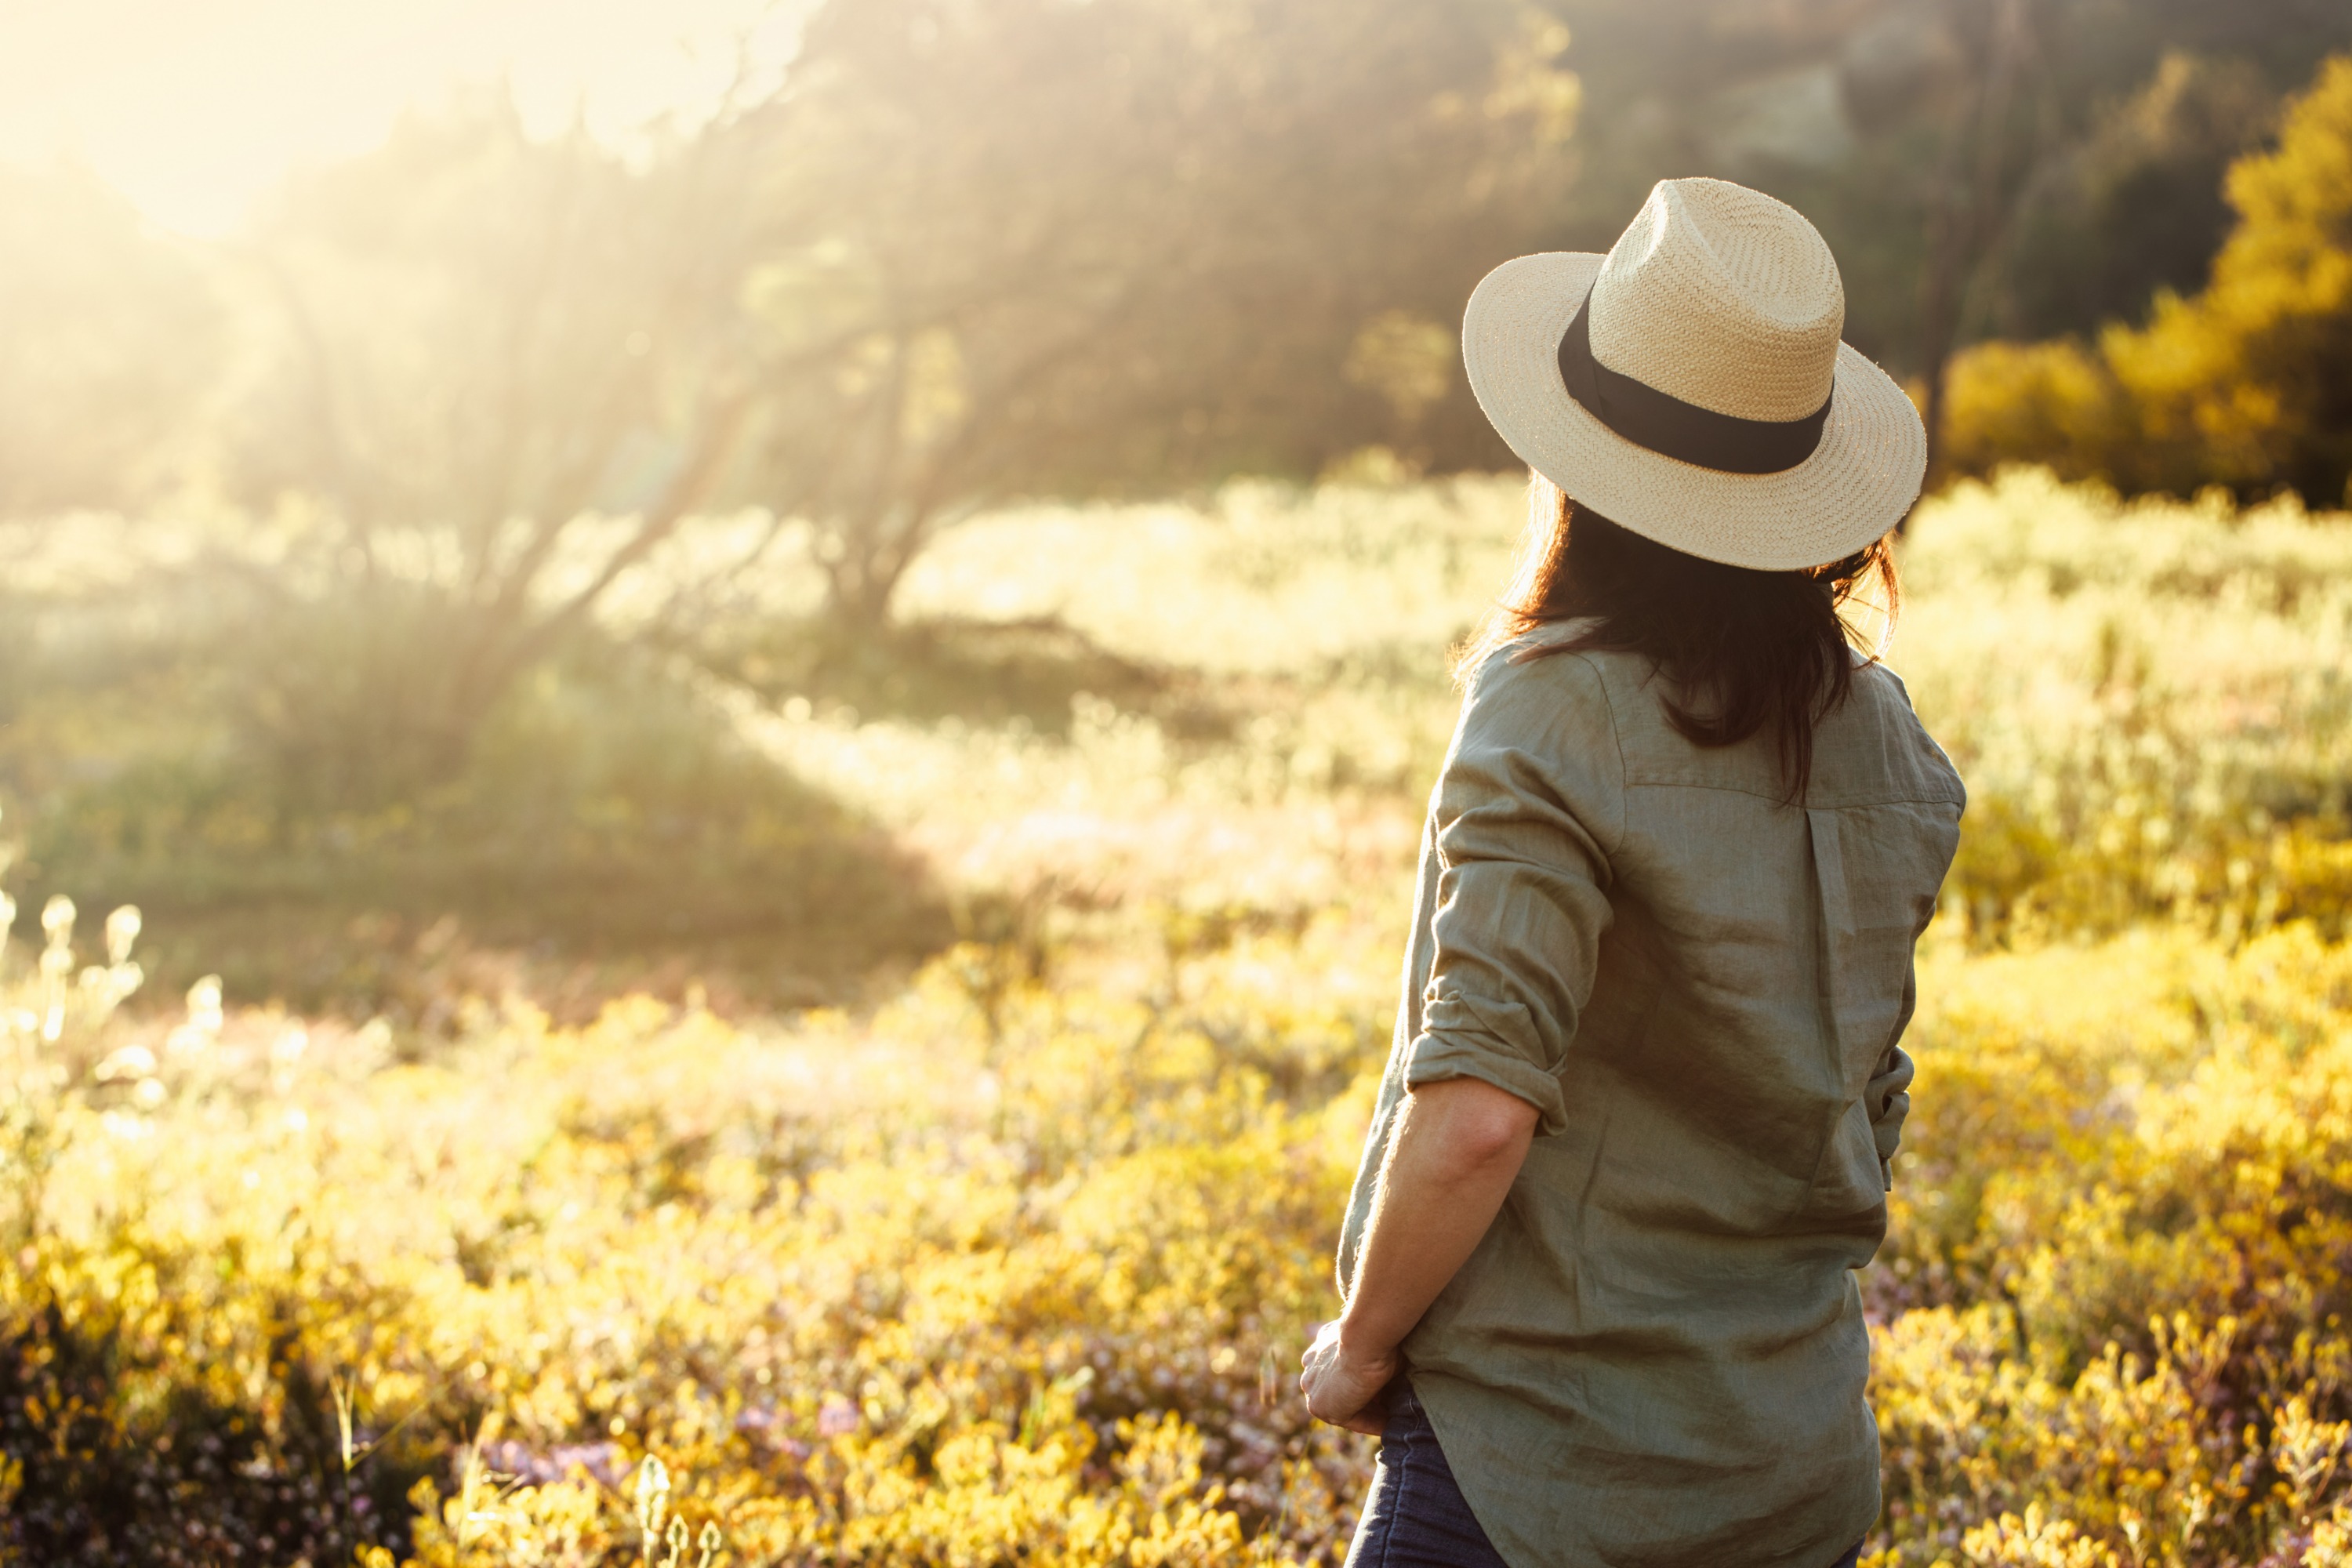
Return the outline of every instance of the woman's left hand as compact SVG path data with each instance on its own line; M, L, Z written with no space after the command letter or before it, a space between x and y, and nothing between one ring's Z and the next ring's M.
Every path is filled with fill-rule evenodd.
M1339 1322L1326 1323L1303 1357L1304 1370L1298 1383L1310 1414L1318 1420L1367 1435L1379 1436L1385 1426L1385 1412L1378 1398L1401 1368L1394 1350L1374 1359L1350 1353L1343 1342Z

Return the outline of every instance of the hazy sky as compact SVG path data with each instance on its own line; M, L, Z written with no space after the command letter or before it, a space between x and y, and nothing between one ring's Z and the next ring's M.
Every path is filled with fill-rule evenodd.
M0 0L0 160L23 163L76 156L121 189L158 223L194 233L220 233L288 167L346 156L375 145L403 107L440 98L458 84L509 79L527 119L542 129L560 125L582 110L600 131L617 135L665 110L708 106L732 75L736 39L754 32L764 59L787 51L793 7L769 0Z

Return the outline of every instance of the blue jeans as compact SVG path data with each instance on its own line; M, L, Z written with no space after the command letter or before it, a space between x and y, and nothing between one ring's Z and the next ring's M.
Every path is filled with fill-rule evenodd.
M1385 1393L1387 1416L1371 1487L1347 1559L1347 1568L1508 1568L1474 1516L1453 1475L1423 1409L1405 1378L1400 1376ZM1859 1542L1832 1567L1854 1568L1862 1546Z

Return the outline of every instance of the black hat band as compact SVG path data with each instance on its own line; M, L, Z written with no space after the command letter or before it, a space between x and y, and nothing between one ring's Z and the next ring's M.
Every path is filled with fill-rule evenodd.
M1571 397L1614 434L1656 453L1708 468L1744 475L1781 472L1801 464L1818 448L1835 390L1814 413L1792 421L1761 421L1726 415L1689 404L1600 363L1591 354L1589 334L1590 289L1564 333L1557 353L1561 378Z

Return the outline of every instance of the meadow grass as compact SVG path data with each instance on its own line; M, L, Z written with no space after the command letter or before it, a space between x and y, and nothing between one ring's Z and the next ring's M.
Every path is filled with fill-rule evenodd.
M1521 487L1498 479L1413 487L1240 488L1187 505L1002 513L950 535L909 584L908 616L1060 625L1185 700L1087 692L1058 725L856 714L820 691L764 703L712 691L744 736L928 861L963 937L877 1006L743 1018L640 996L565 1026L523 994L452 994L441 1038L194 997L188 1010L117 1010L132 961L25 963L1 1013L16 1064L0 1300L0 1546L25 1563L1134 1564L1338 1561L1369 1466L1368 1442L1307 1423L1290 1388L1299 1349L1334 1305L1328 1256L1388 1035L1419 812L1454 714L1445 649L1477 616L1520 522ZM2352 625L2352 526L2282 509L2133 505L2021 473L1923 507L1904 546L1914 600L1889 657L1973 791L1961 861L1922 953L1919 1073L1886 1250L1866 1275L1889 1505L1864 1559L1884 1565L2351 1563L2352 995L2342 647ZM800 594L788 561L763 592Z

